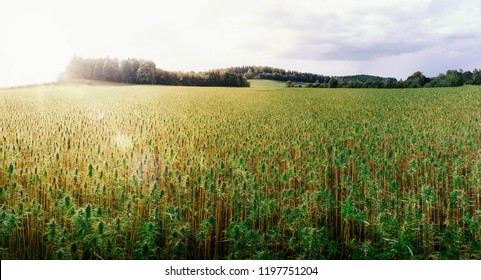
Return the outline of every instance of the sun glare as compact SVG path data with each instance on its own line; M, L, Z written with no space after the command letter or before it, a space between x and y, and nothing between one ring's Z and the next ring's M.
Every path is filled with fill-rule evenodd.
M125 150L131 147L132 145L132 141L130 137L123 133L119 132L118 132L115 137L115 142L117 146L118 147L123 150Z
M10 66L7 73L1 73L3 77L2 82L0 86L7 86L40 83L55 81L58 77L59 73L63 71L65 66L72 54L72 52L65 40L64 31L59 24L50 19L48 14L39 14L26 12L21 16L10 21L2 31L4 39L3 52L7 54L5 64Z

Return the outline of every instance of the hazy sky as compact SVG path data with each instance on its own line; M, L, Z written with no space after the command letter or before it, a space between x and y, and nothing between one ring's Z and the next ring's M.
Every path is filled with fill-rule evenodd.
M405 78L419 69L428 76L434 76L449 69L466 69L481 68L481 0L378 0L374 1L334 0L317 1L301 0L290 1L274 0L187 0L155 1L151 0L117 1L87 0L77 1L41 0L4 1L0 4L0 86L51 81L55 80L73 55L88 57L116 57L122 59L133 57L153 60L159 68L170 70L202 70L241 65L265 65L328 75L367 74Z

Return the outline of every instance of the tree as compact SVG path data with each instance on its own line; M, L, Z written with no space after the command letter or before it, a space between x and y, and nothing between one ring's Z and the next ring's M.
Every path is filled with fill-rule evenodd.
M103 70L102 68L103 73L102 75L105 80L107 81L116 82L120 82L121 80L121 71L118 60L114 59L107 58L103 60Z
M424 86L429 87L447 87L449 86L448 82L446 78L446 75L442 73L439 74L439 75L434 78L428 83Z
M335 78L331 78L328 83L329 84L329 88L337 88L339 87L339 83L337 79Z
M470 85L474 84L473 77L473 72L469 71L466 71L462 73L463 83L466 85Z
M373 81L372 84L372 88L383 88L385 87L385 83L384 82L380 80L375 80L377 81Z
M463 80L462 73L457 71L458 70L448 70L446 73L446 79L448 83L449 86L453 87L462 86L463 84Z
M288 80L285 85L287 85L285 86L289 88L294 86L292 85L294 85L292 81Z
M74 56L73 56L66 68L65 72L60 76L65 79L77 79L84 78L86 73L85 72L85 61L82 57Z
M424 87L425 84L429 82L429 79L425 76L424 76L422 72L418 71L417 71L408 77L404 84L404 87L409 88L417 88Z
M348 81L346 87L349 88L362 88L363 84L362 82L353 80L349 80L351 81Z
M394 81L391 79L385 79L384 82L384 87L387 88L395 88L396 84L395 81Z
M151 61L142 61L138 69L137 73L137 77L138 83L143 84L154 84L155 81L156 67L155 63Z
M103 73L103 64L102 62L101 64L99 60L96 60L93 64L92 79L97 80L104 80Z
M121 81L125 83L138 83L137 76L138 68L140 67L140 63L138 60L134 59L130 59L126 60L121 61Z
M481 70L479 70L475 68L473 72L472 81L473 79L473 84L476 85L481 85Z

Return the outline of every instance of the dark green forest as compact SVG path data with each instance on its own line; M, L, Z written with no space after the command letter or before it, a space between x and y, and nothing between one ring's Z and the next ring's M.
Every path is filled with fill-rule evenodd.
M222 70L229 72L242 75L248 79L263 79L281 81L288 81L309 83L313 83L317 81L321 83L329 82L330 77L322 75L310 73L306 73L294 71L287 70L265 66L241 66L239 67L231 67Z

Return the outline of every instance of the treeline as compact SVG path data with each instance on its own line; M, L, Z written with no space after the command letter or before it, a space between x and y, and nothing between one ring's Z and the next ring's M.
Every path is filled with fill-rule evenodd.
M481 70L475 69L473 71L453 70L449 70L445 73L442 73L435 77L430 78L425 76L419 71L415 72L404 81L391 77L382 77L370 75L356 75L332 77L324 75L292 71L265 66L241 66L222 69L226 71L237 74L241 74L247 79L262 79L282 81L286 82L287 87L329 88L335 88L339 87L348 88L409 88L432 87L453 87L465 85L481 85Z
M355 75L351 76L332 77L326 82L315 81L314 83L309 83L302 85L292 81L286 81L286 87L296 87L319 88L336 88L340 87L345 88L396 88L401 87L398 81L394 78L385 78L376 76L364 75Z
M336 77L332 77L324 75L287 70L265 66L242 66L238 67L232 67L224 69L223 70L234 73L244 75L245 78L250 79L263 79L280 81L284 81L288 87L315 87L317 88L340 87L395 87L397 82L396 78L389 78L367 75L360 75Z
M343 86L349 88L393 88L400 87L396 78L391 77L387 78L369 75L353 75L349 76L343 76L338 78L340 86Z
M407 80L403 82L403 87L408 88L433 87L455 87L465 85L481 85L481 70L475 69L472 71L464 71L461 69L459 70L449 70L445 73L446 74L442 73L435 77L430 78L425 76L419 71L415 72L413 75L409 76Z
M266 79L286 82L286 87L335 88L339 87L350 88L409 88L432 87L453 87L465 85L481 85L481 71L476 68L472 71L450 70L435 77L428 78L419 71L415 72L404 81L395 79L369 75L357 75L333 77L317 74L287 70L265 66L241 66L203 72L182 72L168 71L157 68L154 62L149 60L135 59L119 60L115 58L85 58L74 56L66 68L60 79L78 79L97 80L135 84L179 85L184 86L209 86L232 87L250 87L248 79Z
M250 87L247 79L242 75L223 70L213 70L205 72L182 72L168 71L157 68L153 61L140 59L135 59L119 60L115 58L85 58L74 56L67 66L65 72L61 74L60 79L79 79L96 80L134 84L170 85L191 86L208 86L231 87Z
M317 74L286 70L282 69L265 66L241 66L239 67L232 67L224 69L223 70L233 73L242 75L248 79L263 79L281 81L288 81L308 83L313 83L317 81L321 83L328 82L331 77Z
M454 87L466 85L481 85L481 70L475 69L472 71L465 71L461 70L449 70L445 73L442 73L435 77L430 78L426 76L419 71L415 72L404 81L393 78L384 78L376 76L364 75L359 75L336 77L332 77L326 82L317 81L313 83L301 84L295 84L301 81L292 80L286 81L286 87L297 87L320 88L335 88L339 87L348 88L411 88L434 87Z

